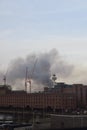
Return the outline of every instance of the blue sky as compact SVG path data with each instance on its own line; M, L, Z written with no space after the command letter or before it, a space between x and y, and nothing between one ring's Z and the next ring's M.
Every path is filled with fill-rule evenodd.
M48 51L54 48L56 48L62 56L65 56L67 60L71 61L70 62L78 64L77 59L81 64L86 63L87 55L87 49L86 51L87 43L87 0L0 0L0 59L1 65L5 64L7 65L12 59L20 57L25 57L27 54L35 52L37 53L39 52L43 52Z

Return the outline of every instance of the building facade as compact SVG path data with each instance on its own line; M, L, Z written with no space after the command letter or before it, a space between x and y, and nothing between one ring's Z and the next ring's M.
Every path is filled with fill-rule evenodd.
M83 108L87 108L87 87L86 85L78 84L69 85L62 83L58 83L53 87L55 88L49 88L45 87L43 92L31 93L27 93L27 92L22 90L16 91L11 90L11 87L6 85L7 86L0 86L0 107L20 107L25 108L27 107L32 109L36 108L37 109L45 109L49 108L54 110L59 109L57 110L62 109L63 110L70 109Z

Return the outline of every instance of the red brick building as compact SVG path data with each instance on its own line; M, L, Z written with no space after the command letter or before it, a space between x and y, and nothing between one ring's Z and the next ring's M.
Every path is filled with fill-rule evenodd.
M8 106L15 107L28 107L32 109L34 108L39 109L43 109L50 108L54 110L55 109L70 109L83 108L81 107L86 108L87 106L87 87L86 85L78 84L69 85L62 83L58 83L53 87L55 88L49 88L45 87L43 92L33 93L28 93L25 91L13 91L10 86L5 86L1 85L0 88L0 107L10 107Z

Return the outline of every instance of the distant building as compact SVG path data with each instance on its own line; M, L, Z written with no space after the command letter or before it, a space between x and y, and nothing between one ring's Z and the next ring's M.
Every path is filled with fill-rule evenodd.
M81 107L79 108L83 107L84 108L85 107L86 109L87 105L87 85L79 84L71 84L73 85L66 84L62 82L63 83L57 83L54 87L54 88L49 89L51 88L44 88L44 91L47 92L54 92L52 91L57 92L58 92L62 94L74 94L76 97L76 107Z
M69 85L64 83L58 83L53 87L55 88L49 88L45 87L43 92L33 93L27 93L27 92L23 90L15 91L11 90L11 86L5 85L1 85L0 88L0 107L27 107L33 109L45 109L49 108L54 110L65 109L63 110L70 109L74 109L87 107L87 87L86 85L78 84Z

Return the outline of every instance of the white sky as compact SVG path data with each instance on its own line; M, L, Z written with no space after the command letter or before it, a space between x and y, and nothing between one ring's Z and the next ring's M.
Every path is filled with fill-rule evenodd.
M60 55L64 56L70 62L74 64L83 64L83 65L87 63L86 58L87 60L87 0L0 0L0 65L3 66L7 66L12 59L20 57L25 57L27 54L35 52L42 52L48 51L54 48L55 48L59 51Z

